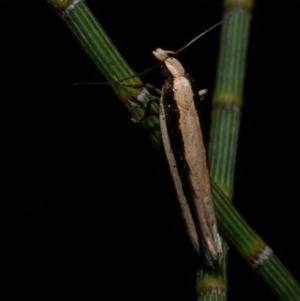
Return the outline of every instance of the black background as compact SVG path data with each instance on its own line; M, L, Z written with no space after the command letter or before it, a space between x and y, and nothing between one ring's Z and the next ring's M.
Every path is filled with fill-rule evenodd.
M10 265L7 281L13 285L11 292L42 299L57 293L73 298L79 296L86 298L92 295L110 300L119 298L157 300L196 300L194 289L194 277L197 259L189 243L172 188L164 158L155 151L138 127L131 122L127 111L107 87L74 87L72 83L104 81L51 7L44 1L2 1L1 51L2 55L2 101L4 117L4 140L5 186L10 192L3 196L2 203L11 205L4 231L9 236L9 256L3 260ZM245 104L243 108L237 159L234 203L243 216L271 247L296 278L300 278L299 258L297 189L299 163L298 126L299 96L296 92L298 84L298 30L296 1L257 1L253 15L245 83ZM178 6L175 2L165 1L141 3L89 0L88 4L117 47L135 71L142 71L155 63L150 51L158 47L175 50L222 18L221 1L185 1ZM209 94L200 113L204 134L208 140L211 92L213 90L220 29L216 29L184 52L180 59L201 88L209 88ZM229 300L275 299L254 272L231 247L229 263ZM160 86L162 82L156 73L144 76L144 81Z

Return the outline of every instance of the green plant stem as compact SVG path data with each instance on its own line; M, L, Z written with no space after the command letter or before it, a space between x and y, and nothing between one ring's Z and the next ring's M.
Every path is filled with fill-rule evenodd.
M271 259L275 256L270 253L263 261L260 256L263 250L269 250L263 241L247 224L236 211L219 187L212 180L212 187L216 209L216 213L220 232L222 235L256 271L279 298L281 300L295 301L300 299L300 289L298 284L285 268L278 260ZM132 74L132 70L127 65L101 27L83 1L69 0L47 0L50 5L56 10L79 43L101 73L110 81L114 75L118 78L122 78ZM126 105L134 120L139 120L143 117L145 108L149 99L149 95L144 89L138 90L125 87L119 84L111 85L113 91L122 102ZM151 116L139 124L157 149L162 150L162 146L158 120L157 116ZM127 82L133 84L141 82L137 79L132 79ZM154 106L154 112L158 113L157 106ZM284 277L284 281L279 280ZM226 4L231 1L225 1Z
M104 31L99 23L83 1L71 0L47 0L50 5L54 8L62 18L64 22L96 67L106 79L108 81L113 81L115 78L120 79L126 78L135 74L118 51ZM110 85L115 94L127 107L134 121L138 121L142 119L148 102L150 97L148 91L144 88L137 89L129 88L119 83L115 83ZM149 115L149 117L139 124L146 134L150 133L149 138L156 148L162 149L161 139L158 119ZM130 85L141 85L142 83L138 77L133 77L122 83ZM153 115L158 115L158 107L155 103L151 106Z
M222 235L250 265L261 278L273 293L277 296L279 300L293 301L300 300L300 287L297 282L262 239L246 222L240 215L226 197L217 184L213 182L212 186L216 208L216 212L219 229Z
M224 9L224 19L228 19L222 25L219 58L216 80L213 96L213 105L208 157L210 165L210 174L215 183L221 188L230 201L232 200L235 162L240 121L240 113L243 101L243 91L245 70L246 56L250 26L251 11L253 6L253 0L242 1L230 0L223 1ZM202 268L198 269L197 286L198 300L210 300L213 295L215 300L225 300L227 291L227 273L228 249L226 241L222 239L223 258L219 260L214 269ZM217 283L213 288L211 282ZM206 280L210 278L210 282Z

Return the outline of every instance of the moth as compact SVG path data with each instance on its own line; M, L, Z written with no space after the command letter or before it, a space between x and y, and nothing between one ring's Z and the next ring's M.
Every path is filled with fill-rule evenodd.
M191 242L196 252L204 257L206 262L209 266L213 266L213 262L222 256L222 251L220 239L217 228L215 213L205 150L199 118L195 103L199 102L205 95L207 90L198 91L194 81L185 71L182 65L174 56L182 51L208 32L222 23L227 19L224 19L200 34L176 52L168 51L159 48L153 51L154 56L164 65L164 70L167 76L163 86L161 96L159 100L160 108L159 118L163 144L183 216ZM116 83L120 83L126 86L140 89L141 85L127 85L122 83L122 81L148 72L157 67L155 66L147 70L129 77L104 83L96 83L96 85L102 85ZM152 85L145 85L146 87L151 88L157 91ZM150 101L145 112L149 112ZM145 115L140 122L146 117Z
M197 253L204 255L205 260L208 265L212 266L214 261L222 256L222 251L221 244L218 232L211 189L209 172L208 172L206 155L199 118L195 103L200 101L206 93L206 89L199 92L194 81L185 71L182 65L175 57L170 57L176 53L158 48L153 53L156 58L164 64L164 70L168 75L164 83L160 100L160 111L159 115L162 138L164 147L183 217L185 221L188 233L193 246Z

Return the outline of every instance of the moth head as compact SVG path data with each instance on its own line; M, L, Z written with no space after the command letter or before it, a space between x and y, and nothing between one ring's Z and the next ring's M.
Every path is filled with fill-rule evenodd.
M185 71L183 67L179 61L175 58L174 57L170 57L169 54L173 55L177 54L175 52L161 49L162 48L158 48L154 51L152 51L153 55L160 61L165 64L166 70L167 68L168 73L170 73L172 77L178 77L183 76L185 75Z
M157 59L162 62L164 62L169 58L169 54L175 55L175 52L161 49L162 48L157 48L156 50L152 51L153 54L156 58Z

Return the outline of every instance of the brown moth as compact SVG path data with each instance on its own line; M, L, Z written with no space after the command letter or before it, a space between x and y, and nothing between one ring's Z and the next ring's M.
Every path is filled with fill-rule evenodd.
M159 48L153 51L154 56L163 64L168 75L163 86L160 101L160 125L164 147L183 217L187 226L187 230L194 248L198 254L202 254L207 264L213 267L213 262L222 256L222 249L217 227L209 174L207 166L206 155L199 118L196 108L195 103L200 102L207 92L205 89L198 92L195 82L185 71L180 62L175 58L168 55L176 55L188 47L204 35L225 21L229 17L217 23L197 36L176 52L163 50ZM114 78L112 82L96 83L96 85L103 85L115 83L120 83L125 80L140 75L144 74L158 67L155 66L140 73L121 79ZM122 84L126 86L136 88L146 87L158 91L152 85L130 85ZM150 101L145 112L149 111ZM145 115L139 122L143 121L146 117L147 113Z
M176 53L160 49L156 49L153 53L156 58L164 64L166 70L169 74L163 86L160 102L160 124L163 142L166 155L182 212L192 244L197 253L204 255L206 263L211 266L215 260L222 256L222 251L221 244L217 228L215 213L205 150L200 123L195 104L195 102L200 101L207 91L205 90L198 91L192 78L187 74L179 61L175 58L168 55Z

